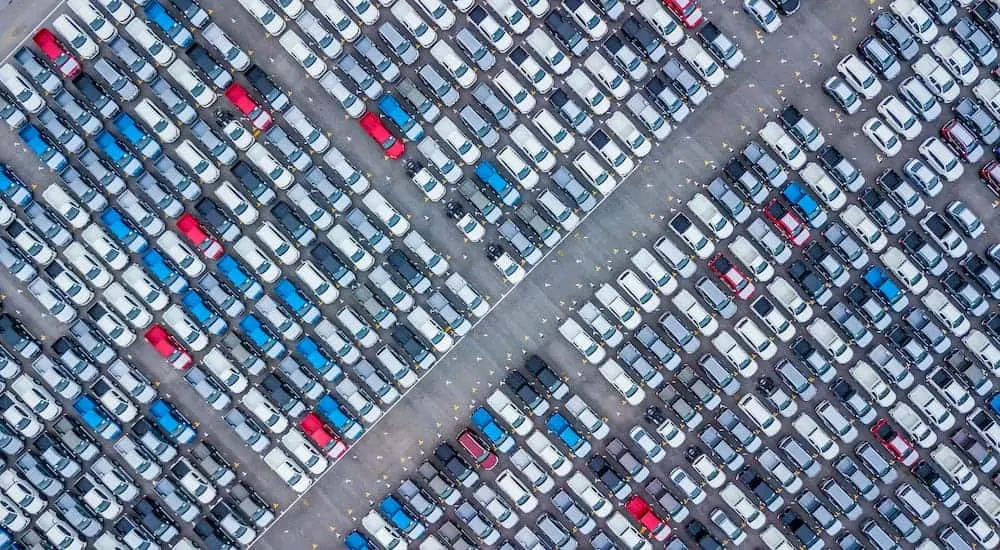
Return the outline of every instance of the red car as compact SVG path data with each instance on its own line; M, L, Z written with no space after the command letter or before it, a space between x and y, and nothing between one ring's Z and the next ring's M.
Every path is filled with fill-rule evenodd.
M749 299L753 294L755 290L754 284L722 254L719 254L710 260L708 265L711 271L721 278L732 291L741 299Z
M982 167L979 173L980 177L983 181L995 194L1000 195L1000 162L994 160L987 163Z
M778 199L774 199L766 205L763 212L765 217L782 232L791 243L797 246L802 246L808 242L810 234L806 226L799 217L788 209Z
M37 31L33 37L33 41L42 51L65 78L72 78L81 73L82 69L82 65L59 41L50 30L44 28Z
M382 122L379 116L372 112L368 112L359 119L359 123L364 130L383 148L387 157L394 159L398 159L403 153L405 148L402 142L392 135Z
M193 216L189 213L184 213L177 221L177 227L186 238L205 256L210 259L217 259L222 256L224 250L221 244L215 237L211 236Z
M464 429L459 435L457 439L458 443L471 455L477 464L485 470L491 470L497 466L499 458L468 429Z
M254 127L262 131L267 130L271 125L273 121L271 115L253 100L245 89L239 84L234 82L228 86L224 93L227 99L249 119Z
M641 497L637 495L633 495L625 504L625 509L642 527L644 532L648 532L656 541L665 541L672 533L672 529L655 514L648 503Z
M952 119L940 128L940 134L942 138L961 158L967 162L974 163L981 159L984 151L976 136L967 126L957 119Z
M314 412L309 412L300 420L300 426L304 432L319 449L335 460L340 458L348 451L348 447Z
M919 456L912 444L904 438L890 425L886 419L881 419L869 430L880 442L899 462L908 467L912 466L919 460Z
M695 0L663 0L664 4L680 19L687 28L691 29L695 28L702 23L703 19L702 11Z
M175 339L160 324L153 324L146 332L144 336L147 342L174 368L180 370L186 369L193 363L193 359L189 352L181 347Z

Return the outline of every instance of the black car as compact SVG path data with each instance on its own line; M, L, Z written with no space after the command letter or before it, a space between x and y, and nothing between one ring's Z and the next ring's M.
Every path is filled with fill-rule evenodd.
M289 204L283 201L279 201L271 207L271 212L280 226L286 230L301 246L307 246L315 240L316 235L302 219L292 208Z
M891 80L896 78L900 74L901 66L896 55L888 44L878 37L874 36L870 36L858 43L857 50L860 56L878 73L886 80Z
M942 264L944 260L941 254L919 233L913 230L910 230L903 234L899 241L902 248L907 254L918 266L934 275L939 275L943 270Z
M781 15L788 16L792 15L797 12L800 7L800 0L767 0Z
M229 550L237 547L234 541L231 540L226 533L219 529L216 522L207 518L203 518L195 523L193 529L194 533L198 536L204 546L205 550Z
M803 260L795 260L789 266L789 275L807 295L821 304L825 303L829 300L830 292L823 280Z
M532 355L527 360L524 366L527 371L532 374L553 397L560 400L568 391L568 387L565 383L542 358L536 355Z
M210 229L224 240L229 241L234 240L242 233L237 223L231 219L224 209L219 206L214 200L208 197L202 197L194 206L200 218Z
M994 43L1000 42L1000 9L989 0L981 0L969 10L972 17L982 28L993 39Z
M424 362L427 358L431 356L428 349L409 328L402 326L396 326L391 333L393 338L413 361L419 364Z
M654 63L660 62L666 54L666 51L657 35L656 31L644 20L633 15L623 22L621 31L638 50L643 55L650 61Z
M913 475L922 482L925 487L933 494L936 499L949 508L953 507L959 500L958 494L952 486L951 482L944 479L935 469L931 464L924 460L921 460L910 469Z
M27 359L32 359L38 355L41 350L39 345L36 340L18 320L8 314L0 314L0 345L2 345L11 351L15 351Z
M284 91L274 83L266 73L256 65L253 65L244 72L247 79L258 92L277 110L283 111L290 103Z
M913 35L896 15L889 11L885 10L880 12L871 22L871 26L882 39L891 46L903 60L910 61L914 59L919 51L919 44Z
M295 390L278 375L274 373L269 373L261 380L260 385L262 390L271 400L276 405L284 412L294 417L300 416L305 410L305 406Z
M982 293L970 284L971 283L955 270L951 269L944 274L941 278L941 282L946 292L957 301L959 306L974 316L981 316L987 312L989 306Z
M435 448L434 455L444 468L444 472L460 483L464 484L468 480L473 480L466 483L470 485L478 479L478 475L473 471L471 465L461 456L457 452L453 446L449 443L444 443Z
M561 9L557 8L550 11L544 18L544 23L548 30L554 34L568 49L576 55L580 55L587 50L587 41L585 40L581 31Z
M1000 299L1000 273L995 266L989 263L979 254L972 252L964 257L959 263L963 270L979 284L981 288L991 295L994 298Z
M310 253L317 266L333 279L338 280L351 272L335 252L327 244L321 243L313 246L310 250Z
M830 389L855 417L866 423L865 420L872 421L872 417L876 414L872 406L863 395L858 392L844 378L838 377L831 384Z
M721 550L725 546L713 535L708 530L699 520L690 520L685 527L685 533L693 539L701 550Z
M834 146L827 145L820 149L818 153L818 158L820 163L832 177L849 191L856 192L863 186L865 181L862 173L838 150Z
M104 107L112 101L103 86L86 73L82 73L75 77L72 81L77 90L82 94L87 102L93 107L95 111L102 112Z
M609 461L601 456L595 456L587 461L588 468L594 475L612 494L616 494L624 489L628 485L624 477L616 471Z
M992 65L997 58L997 51L991 39L982 28L968 17L961 17L951 28L951 32L967 52L974 56L982 65L987 66Z
M208 78L208 80L220 87L228 85L232 81L232 77L207 49L196 43L187 48L186 53L192 61Z
M544 414L548 409L548 405L544 398L531 386L526 378L519 371L514 371L505 376L504 383L507 387L529 410L537 415Z
M822 378L827 373L834 369L827 359L820 353L816 349L808 340L803 337L798 337L792 343L790 347L795 356L804 363L815 376Z
M998 460L994 452L986 447L971 431L963 427L959 429L949 437L950 441L967 457L972 461L975 466L979 468L985 473L990 473L994 471L997 465Z
M773 503L777 502L783 502L783 498L779 494L778 490L774 487L750 465L746 465L742 469L736 477L760 502L765 507L772 510L778 506Z
M733 182L749 200L756 204L761 204L768 197L769 189L764 186L762 182L752 171L747 169L738 159L734 157L729 160L723 168L723 172L727 179Z
M113 531L119 540L128 540L138 548L146 546L153 547L156 537L151 533L140 523L133 521L133 519L127 516L123 516L114 522L112 526Z
M266 204L271 202L274 197L274 192L268 184L257 174L255 169L243 161L238 161L230 168L230 172L236 177L237 183L259 202Z
M804 547L811 548L818 543L821 548L822 544L817 533L791 508L785 508L779 516L782 523Z
M147 496L132 503L130 507L133 518L156 538L167 543L174 538L178 532L176 527L165 511L157 504L156 504Z

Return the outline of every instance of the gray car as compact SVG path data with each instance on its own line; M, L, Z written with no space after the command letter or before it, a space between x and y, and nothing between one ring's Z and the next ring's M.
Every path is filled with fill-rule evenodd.
M58 498L55 503L62 517L67 523L71 525L83 536L89 539L93 539L103 531L103 521L92 513L78 500L67 492Z
M577 542L566 528L559 522L546 513L540 516L536 522L537 529L549 542L553 547L559 550L575 550L578 546Z
M484 71L490 70L496 64L496 58L471 30L463 27L455 34L455 39L459 47L476 65L480 69Z
M383 22L378 28L378 34L387 45L390 51L404 64L409 65L415 62L418 58L419 54L416 46L399 31L393 23L389 22Z
M495 224L501 216L502 212L499 206L489 196L485 194L481 187L471 180L467 179L463 179L458 187L459 193L475 207L483 217L487 223Z
M844 477L865 500L872 502L880 495L880 491L874 481L860 469L858 465L849 457L843 456L835 463L835 467L838 473ZM867 445L865 442L861 445ZM868 449L872 449L869 445Z
M656 332L647 324L642 324L635 332L636 341L643 347L662 365L669 370L673 370L680 363L680 359L672 348L663 341Z
M434 524L442 517L443 511L441 507L435 503L432 497L410 479L404 479L400 484L398 491L400 495L414 512L428 524Z
M235 479L235 474L229 465L229 462L216 448L205 442L196 442L191 448L191 454L195 465L205 474L207 478L220 487L225 487L231 484Z
M3 267L19 281L23 283L28 283L36 278L38 272L29 258L7 239L0 239L0 266Z
M497 228L501 236L505 240L513 247L524 260L533 265L538 263L543 257L542 251L529 239L518 225L512 219L504 219Z
M563 516L575 530L581 534L586 535L593 531L596 526L594 519L564 490L559 490L552 498L553 505L561 512Z
M524 203L518 207L515 213L518 218L534 232L539 240L547 247L552 247L556 245L561 238L561 234L547 221L530 204Z
M482 144L485 148L491 148L495 146L499 140L499 134L475 109L472 105L465 105L459 112L461 120L472 133Z
M278 368L285 377L302 395L308 399L318 399L325 391L323 387L303 366L298 363L291 356L287 356L279 363Z
M767 180L774 187L779 187L787 182L788 175L778 162L756 141L750 140L741 152L743 159L757 172L759 176Z
M723 292L710 278L702 277L695 285L699 295L706 300L711 307L725 319L729 319L733 317L737 310L737 306L727 293Z
M398 66L389 59L375 44L372 40L365 36L363 36L354 43L355 50L360 54L372 65L385 81L392 83L399 79L401 74Z
M92 114L89 108L85 108L73 95L63 90L54 96L55 103L58 105L60 110L74 123L76 127L82 130L85 135L91 136L104 128L99 118Z
M62 222L58 216L39 202L34 202L24 209L24 213L34 228L41 236L57 246L65 246L73 239L72 235Z
M99 58L93 65L94 71L104 82L113 93L117 95L120 100L124 102L128 102L136 98L139 94L139 90L135 83L125 76L122 70L112 62L104 58Z
M582 211L588 212L594 208L597 204L597 200L591 192L564 166L560 166L551 176L552 181L559 187L568 194Z
M855 521L860 517L862 510L855 498L841 485L834 478L826 478L819 486L820 491L848 521Z
M700 105L709 95L708 91L695 76L682 62L675 58L670 58L664 65L662 69L663 74L670 82L676 91L686 97L695 106Z
M647 360L633 343L629 342L617 353L619 358L625 366L629 368L643 383L652 389L658 389L663 383L663 375Z
M161 498L164 503L180 520L189 522L199 515L200 511L198 506L172 481L164 477L155 483L154 489Z
M708 193L720 204L728 215L738 224L747 220L750 216L751 210L747 205L740 197L722 178L716 177L709 184L707 188Z
M425 65L419 69L418 74L424 83L445 106L452 106L459 100L459 94L452 84L447 80L431 65Z
M473 97L497 122L501 128L508 130L514 126L517 122L517 118L515 114L503 100L485 83L480 83L474 88L472 93Z
M787 436L779 442L778 446L788 458L793 463L797 466L800 472L811 478L819 474L821 469L819 464L815 461L811 453L804 448L798 441L791 436ZM771 465L762 457L759 464L766 470L771 470Z
M352 54L345 54L338 62L339 69L345 73L358 87L361 92L370 99L374 100L381 96L383 92L383 87L358 61Z
M549 94L548 99L550 103L555 107L566 122L581 134L588 134L593 127L593 120L581 107L576 101L569 97L567 93L560 88L556 88Z
M657 140L664 140L671 132L671 127L664 117L650 105L648 101L640 94L632 94L627 100L625 105L628 109Z
M310 169L313 165L311 157L307 154L297 145L292 140L284 130L279 125L272 125L264 134L267 141L277 149L288 163L294 168L299 171L305 171Z
M123 38L117 37L107 44L109 48L124 64L131 74L135 75L140 80L144 82L150 82L157 77L157 70Z
M839 222L831 222L825 229L823 233L824 237L833 245L834 250L843 260L847 262L855 269L859 269L867 265L869 261L868 254L851 234Z
M925 311L919 307L914 308L905 315L904 320L905 324L929 347L936 353L942 353L948 350L951 346L951 341L941 329Z
M659 318L658 323L672 340L686 353L694 353L700 346L700 341L689 328L682 323L672 312L666 312Z
M31 452L27 452L20 455L14 464L15 467L34 488L44 495L51 498L63 492L63 485L54 472L44 463L40 461L35 453ZM19 439L15 440L23 446ZM11 454L12 457L17 454L16 452ZM9 444L7 448L11 448Z
M191 131L199 143L203 146L205 151L224 166L229 166L236 162L237 156L233 148L225 141L218 136L203 120L199 120L195 124L191 126Z
M762 440L758 435L731 410L723 406L720 411L717 417L717 421L722 428L730 433L748 452L755 453L762 445Z
M189 383L202 398L207 403L213 408L217 410L221 410L225 408L230 404L231 400L224 387L212 378L200 367L194 366L187 370L184 375L184 379Z
M677 373L677 382L688 389L696 398L698 406L707 410L715 410L721 403L721 398L718 391L709 386L701 377L699 377L691 367L684 364Z
M779 377L791 391L805 401L809 401L818 393L816 388L807 376L802 373L794 363L786 360L781 360L775 366L775 371Z
M468 333L472 325L466 317L460 314L456 308L451 303L441 292L436 291L428 296L426 306L442 320L447 328L451 330L457 337L461 337Z
M162 77L152 82L150 86L156 96L163 105L167 107L168 113L184 124L192 124L197 117L197 113L193 107L177 93L175 89Z
M235 360L237 365L241 367L251 375L257 375L264 369L265 363L259 356L252 352L234 332L230 331L223 336L222 343L231 358Z
M73 125L55 112L45 107L37 116L48 135L53 137L57 143L70 153L78 153L86 147L86 143L80 135L73 129Z
M427 97L413 82L405 77L396 84L396 89L426 122L434 122L440 115L440 110L437 105L430 101Z
M239 438L249 447L255 452L261 453L271 445L264 431L253 419L249 418L239 409L233 408L224 415L224 420L236 433Z
M353 293L367 315L373 323L384 329L388 329L395 325L397 318L392 309L381 297L366 286L362 285L354 289Z
M32 80L32 82L48 94L54 93L63 86L62 81L56 76L54 72L44 65L34 53L26 47L22 47L16 52L15 57L17 61Z
M697 364L709 379L724 393L731 396L736 394L740 388L740 384L733 372L728 369L724 364L719 361L711 354L705 354L699 359Z

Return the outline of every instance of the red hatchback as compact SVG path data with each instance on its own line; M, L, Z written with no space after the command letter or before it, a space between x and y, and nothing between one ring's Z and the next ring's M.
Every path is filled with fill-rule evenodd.
M240 84L234 82L228 86L224 93L227 99L249 119L254 127L262 131L267 130L272 124L273 120L270 114L254 101Z
M458 443L471 455L476 463L485 470L491 470L497 466L498 462L498 457L483 444L469 429L465 429L459 435L457 439Z
M782 232L785 236L793 245L802 246L809 241L810 235L808 229L801 219L787 208L778 200L778 199L774 199L766 205L763 211L765 217Z
M1000 195L1000 162L994 160L987 163L979 170L980 177L984 182L995 194Z
M144 336L147 342L174 368L180 370L187 369L193 362L192 356L183 348L178 343L160 324L153 324L146 332Z
M702 11L695 0L663 0L664 4L680 19L687 28L691 29L695 28L702 23L703 19Z
M402 142L392 135L382 122L379 116L372 112L368 112L359 119L359 123L368 135L372 137L383 149L388 157L394 159L398 159L403 153L405 148Z
M221 244L215 237L211 236L193 216L189 213L184 213L177 221L176 226L186 238L205 256L210 259L217 259L222 256L224 250Z
M666 540L672 533L672 529L662 520L653 511L648 503L641 497L637 495L633 495L625 504L625 509L642 527L644 532L648 532L652 536L654 540L661 541Z
M329 456L336 460L343 456L347 451L348 447L315 413L309 412L300 420L300 426L308 438L320 449Z
M755 290L754 284L734 265L722 254L718 254L709 261L708 265L711 271L721 278L732 291L740 298L745 300L750 298L753 294Z
M65 78L72 78L81 73L82 69L82 65L59 41L50 30L44 28L37 31L33 37L33 41L42 51L63 76Z
M919 456L913 445L899 434L893 427L889 425L887 419L880 419L870 430L875 437L899 462L908 467L912 466L919 460Z

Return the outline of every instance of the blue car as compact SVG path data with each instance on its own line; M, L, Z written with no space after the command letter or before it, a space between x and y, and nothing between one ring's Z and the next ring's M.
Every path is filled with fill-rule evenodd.
M136 177L140 176L144 170L142 163L133 155L111 134L104 129L93 139L100 149L109 160L125 174L129 176Z
M187 279L165 258L155 249L151 249L141 256L141 260L156 280L162 284L170 291L178 294L187 290L188 286Z
M782 192L783 196L787 199L810 226L817 229L826 223L828 218L826 212L815 199L802 185L797 182L792 181L786 185Z
M424 130L414 117L407 113L400 103L390 94L385 94L380 99L377 104L381 113L392 120L408 140L415 141L420 140L425 134Z
M158 0L154 0L148 4L144 8L148 21L152 23L163 31L174 43L184 49L191 44L193 40L192 34L180 23L171 16L168 13L162 4Z
M908 299L905 293L895 281L880 266L871 266L865 272L863 277L866 283L875 291L875 295L879 298L889 307L896 312L902 311L908 304Z
M996 394L990 401L990 406L995 414L1000 414L1000 394Z
M148 160L154 161L162 155L163 151L157 140L147 132L129 115L123 112L113 119L113 123L120 133L133 147L137 152Z
M317 402L316 409L316 413L324 419L345 439L352 441L360 437L364 430L362 426L348 414L345 408L330 395L326 395Z
M286 278L282 278L276 285L274 290L280 300L303 322L310 325L316 324L321 319L321 313L318 308L305 298L302 292L290 281Z
M141 253L147 249L148 245L147 241L138 230L132 227L130 222L125 219L115 208L109 207L101 213L100 219L112 236L116 239L130 251L137 254Z
M60 172L68 166L68 161L63 153L52 143L50 139L41 133L34 125L29 123L22 128L18 133L21 139L34 154L38 157L40 161L50 169L56 172Z
M182 298L182 302L187 312L209 333L215 335L222 335L228 328L228 323L212 307L204 301L199 293L192 289L186 292Z
M0 550L23 550L23 546L16 542L12 533L3 528L0 528Z
M270 329L266 328L262 322L251 313L240 320L239 325L242 330L253 345L262 353L268 357L274 359L278 359L282 357L287 353L287 349L280 341L278 337L271 333Z
M393 525L403 534L408 538L412 540L417 540L424 536L426 532L426 528L405 510L403 506L395 497L390 495L384 498L379 505L379 510L389 521Z
M478 407L474 411L471 417L472 422L475 427L479 429L500 452L507 453L514 449L515 443L514 439L500 426L497 423L494 417L484 407Z
M87 426L102 438L112 440L120 436L121 432L120 426L114 421L109 413L98 403L94 399L87 395L81 395L73 403L73 407Z
M216 263L217 267L223 276L239 291L249 300L255 301L262 297L264 292L262 285L257 281L247 274L235 259L227 254L221 257Z
M345 539L345 545L348 550L376 550L377 547L370 543L366 537L356 530L354 530L349 533Z
M186 444L191 442L197 437L197 432L190 421L183 416L173 405L162 399L156 399L150 404L149 413L152 419L175 443L182 444Z
M591 450L591 446L589 442L582 438L578 432L574 429L566 418L559 413L554 413L548 420L546 424L547 428L563 442L576 456L581 458L587 456Z
M502 177L493 164L488 161L482 161L476 165L474 172L476 176L494 191L505 205L514 207L521 203L521 196L515 186Z
M341 368L334 359L329 356L311 337L306 336L300 339L296 346L296 350L308 364L308 365L325 379L332 382L338 380L343 376L343 372Z
M0 164L0 193L17 206L26 206L33 202L33 198L30 190L18 176L6 165Z

